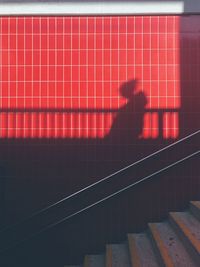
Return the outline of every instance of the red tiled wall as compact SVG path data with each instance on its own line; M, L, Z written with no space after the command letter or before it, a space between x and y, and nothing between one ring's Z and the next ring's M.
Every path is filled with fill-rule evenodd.
M179 110L181 106L180 85L180 63L179 16L132 16L127 17L117 16L113 17L0 17L0 110L0 138L105 138L111 130L114 122L121 112L121 108L127 104L128 100L121 95L120 88L126 82L133 79L138 79L138 85L134 92L136 96L140 91L146 97L147 103L144 108L142 131L137 138L176 138L179 134ZM133 108L132 113L143 112Z
M135 16L121 17L0 17L0 167L4 167L6 179L0 179L0 186L4 200L1 210L5 210L7 220L11 222L64 197L159 149L163 145L167 144L173 139L178 138L199 129L200 101L200 16ZM134 101L127 99L122 91L134 79L139 80L134 92ZM187 145L183 145L181 152L188 154ZM135 135L127 137L129 131L135 131ZM166 162L166 158L161 158L158 165L162 162ZM193 142L194 150L200 145ZM133 103L131 110L129 106Z

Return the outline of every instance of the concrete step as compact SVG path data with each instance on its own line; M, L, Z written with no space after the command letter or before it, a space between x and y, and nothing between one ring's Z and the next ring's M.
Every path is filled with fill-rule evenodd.
M123 244L111 244L106 246L106 267L131 267L129 251L127 242Z
M126 243L116 244L111 244L106 246L106 251L105 255L86 255L84 261L84 265L78 266L67 265L64 267L133 267L200 267L200 201L190 201L190 210L183 212L169 212L169 220L158 223L148 223L149 229L147 232L128 234L128 240Z
M128 239L130 255L132 266L137 267L147 267L145 266L152 267L159 267L159 265L154 252L151 242L149 239L149 238L146 233L141 233L137 234L128 234Z
M170 220L174 228L180 236L184 244L187 249L196 260L199 264L198 266L200 266L200 223L191 213L186 211L187 212L170 212Z
M86 255L84 261L84 265L82 266L87 267L105 267L105 256L103 255Z
M200 221L200 201L191 201L190 204L190 210L193 215Z
M169 223L170 222L163 222L161 223L153 223L149 224L149 226L151 233L152 238L158 253L161 260L161 265L169 267L173 266L180 267L199 267L195 263L190 255L187 251L176 233Z

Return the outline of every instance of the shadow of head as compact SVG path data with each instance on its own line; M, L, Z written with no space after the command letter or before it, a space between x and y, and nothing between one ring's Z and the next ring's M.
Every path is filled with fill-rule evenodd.
M132 97L134 94L134 92L136 89L138 81L137 79L134 79L130 80L126 82L121 85L120 90L121 96L122 96L128 99Z

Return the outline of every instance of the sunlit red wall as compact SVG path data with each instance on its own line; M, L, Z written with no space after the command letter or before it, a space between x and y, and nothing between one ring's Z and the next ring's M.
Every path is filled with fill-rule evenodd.
M12 223L16 220L50 204L148 155L174 140L199 129L200 103L200 15L186 16L138 16L80 17L0 17L0 174L5 173L5 179L0 178L1 210L8 223ZM136 78L138 82L134 92L134 101L128 99L122 91ZM184 144L181 151L187 156L188 149ZM200 145L194 142L194 150ZM135 135L128 135L130 129ZM165 162L166 158L159 159ZM128 107L133 103L132 108Z
M112 17L0 17L0 138L104 138L109 135L114 121L120 113L121 108L127 104L128 100L121 95L120 89L123 84L132 79L137 79L139 83L134 93L142 92L147 100L143 116L144 120L142 132L138 138L177 138L179 134L179 110L181 106L180 83L179 16L114 16Z

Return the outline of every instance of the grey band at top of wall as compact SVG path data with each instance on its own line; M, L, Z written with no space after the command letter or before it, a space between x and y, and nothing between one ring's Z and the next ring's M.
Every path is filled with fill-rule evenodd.
M196 0L171 0L165 1L151 0L127 0L123 1L115 0L102 1L98 0L97 1L91 0L83 1L77 0L65 0L55 1L51 0L47 1L39 1L23 0L19 1L9 0L0 0L0 16L15 15L121 15L147 15L156 14L160 15L165 14L196 14L200 13L200 1Z

